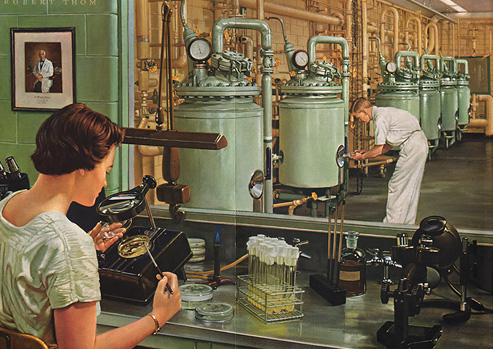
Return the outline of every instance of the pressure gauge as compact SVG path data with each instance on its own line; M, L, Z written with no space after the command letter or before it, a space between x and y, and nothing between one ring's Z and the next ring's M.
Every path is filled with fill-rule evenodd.
M206 39L200 38L195 38L189 43L188 48L188 53L189 57L195 61L205 61L209 59L212 53L212 48L210 43Z
M292 60L293 65L298 69L302 70L307 66L309 58L307 52L303 50L298 50L293 53Z
M386 64L386 68L387 72L392 73L392 74L396 72L397 70L397 66L395 62L390 62Z

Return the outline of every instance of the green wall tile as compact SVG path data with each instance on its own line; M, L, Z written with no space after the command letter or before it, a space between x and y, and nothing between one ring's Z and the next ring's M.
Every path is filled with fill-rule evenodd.
M0 35L0 55L10 55L10 28L17 28L17 16L0 16L0 32L3 35Z
M10 100L0 100L0 142L16 142L17 134L16 135L17 121L17 114L11 110L11 104ZM3 148L3 145L1 145L0 148Z
M119 117L118 110L118 103L116 102L92 102L94 101L86 102L82 101L80 102L85 104L90 108L98 112L107 116L114 122L119 124L118 115Z
M110 15L87 15L87 55L118 55L118 19L116 15Z
M28 14L48 14L47 0L2 0L0 3L0 14L19 14L23 15Z
M77 58L76 84L77 82L76 98L77 100L100 101L117 101L118 97L119 87L118 58L114 57L78 57Z
M26 144L35 144L35 137L38 130L42 123L51 113L40 113L42 112L35 113L27 112L23 112L18 114L18 142Z
M0 84L0 99L9 99L10 101L11 95L11 66L10 68L11 61L10 56L0 56L0 76L2 77L2 81Z
M46 15L44 16L25 16L19 17L19 28L35 28L52 27L56 28L65 27L75 27L75 45L77 54L85 54L86 44L86 26L85 16L81 15L67 15L63 16L57 15Z
M66 13L101 13L105 12L110 13L117 13L119 0L56 0L49 2L48 9L49 13L52 14L59 13L57 14Z

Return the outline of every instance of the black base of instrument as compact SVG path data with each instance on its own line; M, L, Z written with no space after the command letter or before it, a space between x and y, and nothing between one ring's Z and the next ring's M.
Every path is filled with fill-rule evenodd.
M118 241L99 257L100 286L102 295L105 298L115 299L144 304L148 303L152 298L158 282L155 275L159 273L147 253L133 258L123 258L118 253ZM139 227L131 227L124 235L129 236L145 234L150 238L151 243L150 250L161 270L180 274L181 270L186 262L193 256L187 238L183 232L169 230L161 228Z

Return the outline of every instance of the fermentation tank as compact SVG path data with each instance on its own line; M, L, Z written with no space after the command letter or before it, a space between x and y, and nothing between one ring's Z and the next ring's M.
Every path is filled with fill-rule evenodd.
M307 56L303 65L303 59L298 55L305 55L304 51L298 51L293 54L294 63L297 68L296 74L285 84L281 88L281 93L286 97L279 102L279 150L281 159L279 165L279 182L284 185L299 188L327 188L336 186L341 184L343 180L342 169L343 163L337 161L340 154L344 152L346 139L345 122L347 111L348 86L344 81L349 70L348 47L346 40L338 37L318 36L309 39L307 46ZM315 46L321 43L339 44L342 48L343 64L342 84L337 83L334 79L341 79L341 75L336 67L328 61L316 61L315 52Z

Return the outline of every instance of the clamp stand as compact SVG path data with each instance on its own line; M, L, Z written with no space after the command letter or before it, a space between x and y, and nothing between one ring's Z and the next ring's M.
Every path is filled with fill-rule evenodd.
M381 297L382 303L387 304L389 297L394 297L394 321L387 321L377 332L377 341L385 346L389 349L420 348L434 348L442 333L442 327L438 325L430 327L409 325L408 320L409 316L413 316L419 314L422 300L425 293L425 287L422 283L412 287L406 278L400 280L397 290L389 291L389 284L382 285Z

